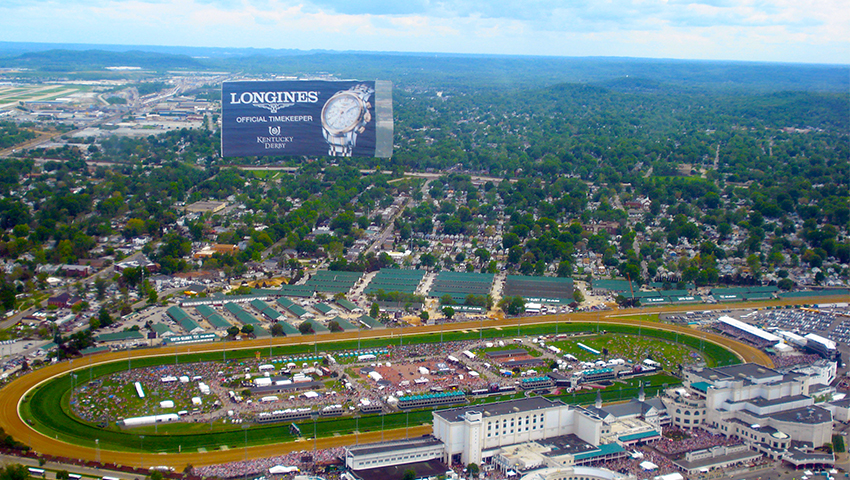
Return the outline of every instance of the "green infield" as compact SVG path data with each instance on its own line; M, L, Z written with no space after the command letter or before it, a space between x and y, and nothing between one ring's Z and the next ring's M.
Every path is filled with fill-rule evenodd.
M25 421L43 434L83 446L94 447L97 438L102 449L172 453L242 447L246 438L249 445L277 443L295 440L288 423L252 426L244 431L242 426L217 422L149 426L123 430L115 427L116 415L110 417L108 426L102 429L103 420L98 418L85 420L74 414L71 403L71 388L121 371L163 365L188 365L203 362L231 362L262 357L304 358L325 352L335 354L355 350L390 348L394 345L429 344L450 341L485 339L502 339L506 345L518 336L529 336L589 332L603 336L616 333L637 336L647 341L663 339L665 345L678 342L700 353L708 366L728 365L740 362L734 354L719 346L696 337L636 326L604 324L604 334L598 324L580 323L559 323L477 331L436 333L425 335L394 335L389 338L369 339L287 346L151 357L113 362L84 369L52 379L30 392L21 404L20 412ZM317 420L315 427L318 437L353 434L356 422L360 432L397 428L431 423L431 409L406 413L364 416L358 419L350 416ZM630 380L628 384L618 383L605 389L603 396L607 401L636 396L637 380ZM555 397L569 403L593 404L595 391L581 391ZM675 377L657 375L645 378L651 383L646 393L651 395L665 384L679 383ZM304 436L312 436L313 421L296 422ZM116 391L121 390L124 399L133 395L133 391L125 391L116 384ZM510 397L486 399L492 402Z
M655 337L606 333L608 334L580 336L567 340L551 341L546 344L562 349L563 354L570 354L583 362L592 362L609 359L623 359L629 363L639 364L645 359L651 359L660 363L663 370L671 371L681 365L689 365L702 362L703 358L699 351L676 342L660 340ZM607 355L597 355L580 347L580 343L603 353L607 351Z

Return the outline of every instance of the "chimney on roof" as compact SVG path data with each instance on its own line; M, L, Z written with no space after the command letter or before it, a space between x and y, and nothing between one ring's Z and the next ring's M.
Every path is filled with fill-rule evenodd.
M640 381L640 388L639 392L638 399L640 402L644 402L645 400L645 395L644 386L642 381Z
M599 390L597 390L597 394L595 402L595 407L597 408L601 408L602 406L601 391Z

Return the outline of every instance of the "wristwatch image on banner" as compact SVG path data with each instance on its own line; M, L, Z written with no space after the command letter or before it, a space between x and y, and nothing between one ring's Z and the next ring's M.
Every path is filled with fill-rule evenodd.
M364 132L367 124L372 120L370 111L371 107L369 100L375 90L364 84L360 84L345 90L335 93L325 104L321 113L321 119L324 137L328 143L329 147L328 156L351 156L357 141L357 135Z

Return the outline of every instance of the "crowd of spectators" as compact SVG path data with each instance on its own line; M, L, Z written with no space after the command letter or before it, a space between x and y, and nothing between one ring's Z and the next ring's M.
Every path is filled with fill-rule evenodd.
M743 442L736 439L710 433L702 429L695 428L687 432L683 432L677 429L668 427L663 430L663 438L653 445L656 450L666 455L676 455L687 452L706 449L716 446L728 446L737 445ZM672 438L681 438L679 441Z
M822 358L820 355L814 354L805 354L801 355L769 355L774 364L775 368L788 368L800 365L810 365Z
M639 450L643 455L639 458L626 457L620 459L603 462L595 466L609 469L627 475L631 475L637 478L644 479L676 472L681 471L674 465L672 461L665 456L649 448L645 447ZM640 464L648 461L655 465L656 469L648 470L644 469Z
M293 452L277 456L199 467L195 469L195 473L207 478L216 477L224 479L263 474L269 476L269 469L276 466L296 467L302 472L313 472L317 465L326 465L343 463L340 459L344 458L344 447L336 447L323 450ZM324 475L325 480L333 480L333 476ZM309 461L301 461L309 457ZM294 473L287 476L296 475L299 473Z

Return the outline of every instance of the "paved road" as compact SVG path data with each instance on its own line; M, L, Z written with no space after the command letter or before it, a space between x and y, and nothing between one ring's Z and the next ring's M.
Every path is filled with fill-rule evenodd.
M7 433L31 446L35 451L73 458L94 460L97 452L92 448L73 445L41 434L24 423L18 413L20 400L28 391L51 378L73 370L85 369L92 365L127 359L154 356L171 356L182 353L244 349L256 349L280 345L321 343L358 338L390 338L399 336L401 331L383 329L372 331L350 332L307 337L287 337L248 341L165 347L154 350L140 350L106 353L48 366L19 378L0 390L0 425ZM444 331L474 330L483 325L487 328L499 327L507 331L519 324L526 325L557 322L597 322L601 324L629 324L689 334L728 348L744 361L773 366L766 354L752 347L718 335L696 331L690 327L641 321L615 317L624 314L668 313L686 310L680 307L660 307L626 311L594 312L468 322L408 328L403 329L405 336ZM101 461L133 466L170 465L181 471L187 464L200 466L241 460L245 458L259 458L312 448L312 442L303 441L203 453L159 454L141 455L137 452L100 450ZM363 443L381 440L381 432L317 439L317 447L321 449L354 444L358 440ZM388 430L383 433L386 440L424 435L431 432L430 424L408 429ZM793 302L782 301L736 304L734 308L761 307L780 304L799 303L804 300L797 299ZM700 310L729 309L727 305L698 306Z

